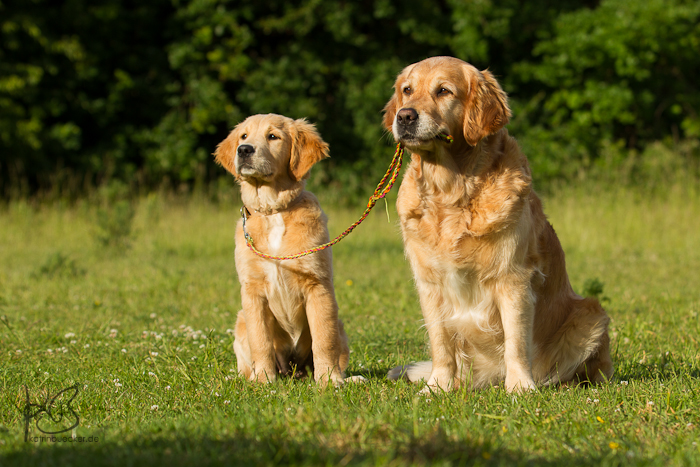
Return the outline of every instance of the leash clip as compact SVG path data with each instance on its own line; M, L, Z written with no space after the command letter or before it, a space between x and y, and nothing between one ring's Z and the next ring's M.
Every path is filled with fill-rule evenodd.
M240 213L243 221L242 224L243 232L247 243L252 244L252 238L248 233L246 228L247 216L247 210L245 206L240 207Z

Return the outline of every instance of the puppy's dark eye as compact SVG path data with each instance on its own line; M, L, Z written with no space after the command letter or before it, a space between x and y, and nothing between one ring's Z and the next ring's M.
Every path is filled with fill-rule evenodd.
M403 88L403 93L407 95L413 94L412 93L413 91L411 87L409 86Z
M441 88L440 88L437 94L438 96L442 96L450 94L452 94L451 91L443 87Z
M247 134L243 134L241 137L242 140L245 140L246 139L248 135Z
M269 134L268 137L269 140L274 140L279 139L278 137L273 134Z

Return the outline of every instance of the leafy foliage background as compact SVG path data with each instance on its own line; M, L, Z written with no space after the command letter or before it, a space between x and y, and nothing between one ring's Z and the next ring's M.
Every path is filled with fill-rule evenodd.
M392 92L393 80L404 66L432 55L452 55L494 72L509 95L514 114L509 130L521 141L541 185L591 174L620 174L634 184L677 171L697 170L700 153L700 3L693 0L516 1L461 0L323 0L152 0L145 2L118 0L0 0L0 193L5 197L29 195L39 192L81 193L114 178L142 188L192 186L224 177L224 171L213 163L211 152L233 126L250 114L273 112L313 121L331 147L332 161L319 165L313 183L336 188L349 196L366 188L384 169L391 154L391 139L381 127L381 111Z

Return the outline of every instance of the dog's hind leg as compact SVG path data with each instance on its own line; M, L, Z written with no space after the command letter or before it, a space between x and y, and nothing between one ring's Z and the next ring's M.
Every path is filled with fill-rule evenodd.
M609 318L596 299L575 297L571 303L572 310L568 317L548 346L547 360L539 367L549 373L544 379L554 383L559 382L564 383L569 381L598 383L603 382L611 377L613 373L613 366L610 354L610 342L608 334L608 328Z
M594 384L607 382L612 376L614 369L610 353L610 339L607 331L600 337L600 345L596 351L575 371L575 378L580 382L589 382Z

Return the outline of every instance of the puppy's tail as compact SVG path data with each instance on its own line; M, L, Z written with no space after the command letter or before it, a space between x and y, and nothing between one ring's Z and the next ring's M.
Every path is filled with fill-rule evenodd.
M432 361L425 361L423 362L418 362L403 366L398 366L390 370L387 375L387 379L395 381L401 379L405 379L411 382L418 382L422 380L428 380L432 371Z

